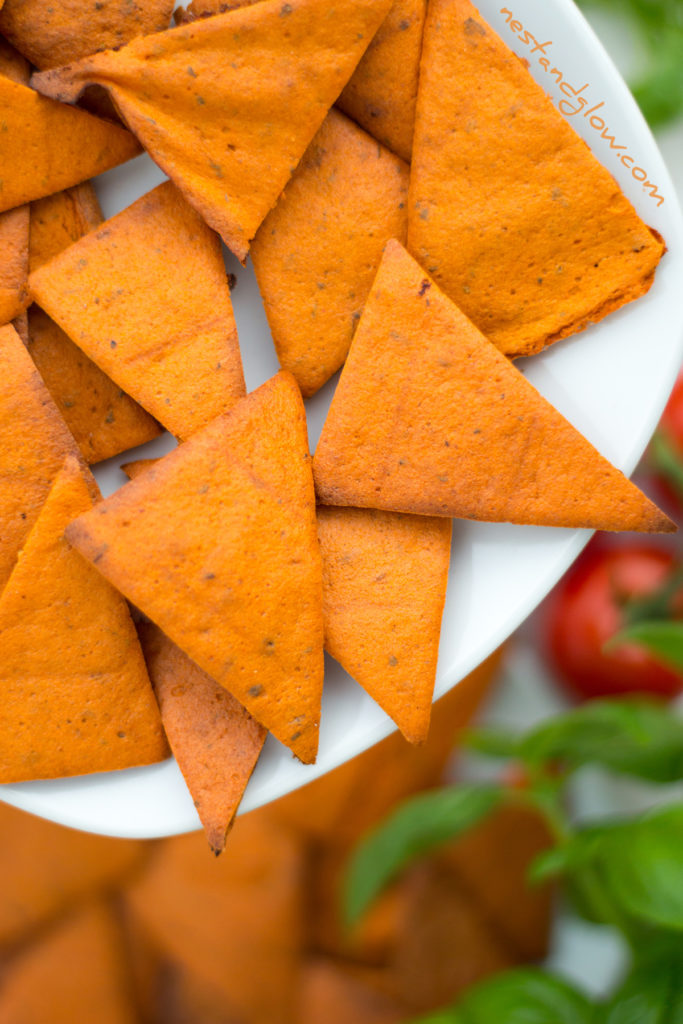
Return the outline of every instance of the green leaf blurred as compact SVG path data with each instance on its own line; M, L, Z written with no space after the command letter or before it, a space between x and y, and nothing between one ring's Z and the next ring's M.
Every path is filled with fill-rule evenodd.
M497 975L471 988L452 1010L421 1018L412 1024L597 1024L596 1008L590 1004L584 995L567 983L541 970L533 968L522 968Z
M679 941L676 947L666 946L656 943L635 965L605 1008L604 1013L604 1024L683 1024L683 950Z
M620 19L627 19L643 43L649 60L648 68L640 78L629 83L642 111L652 127L659 127L683 113L683 8L680 0L576 0L585 10L601 9Z
M519 755L530 764L558 761L572 768L577 768L590 763L602 765L610 770L664 783L683 779L683 722L664 705L648 700L624 699L604 701L591 701L569 712L543 723L526 735L519 745Z
M373 900L400 871L417 858L467 830L489 814L501 801L503 792L499 787L488 785L460 785L421 794L409 800L370 833L356 848L346 876L343 897L343 914L348 927L354 925Z
M634 623L619 632L609 642L610 646L616 646L622 643L630 642L639 644L645 647L656 656L679 672L683 672L683 622L678 621L653 620ZM683 67L681 72L683 76Z

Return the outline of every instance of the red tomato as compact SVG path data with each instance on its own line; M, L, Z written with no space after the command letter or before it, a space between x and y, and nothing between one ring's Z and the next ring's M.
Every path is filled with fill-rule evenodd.
M560 679L578 696L586 698L638 692L671 697L683 690L683 678L637 644L622 644L606 653L603 645L624 626L623 604L631 598L648 596L661 587L675 564L675 557L670 551L631 542L624 546L606 547L602 540L592 542L551 594L546 605L547 650L549 658ZM679 599L672 617L681 618Z
M683 371L677 379L668 402L660 420L659 429L664 432L683 460Z
M673 456L677 457L683 471L683 371L677 379L658 426L657 433L669 444ZM660 500L675 517L683 509L683 495L680 484L671 479L670 472L657 465L654 444L650 449L650 458L645 460L654 474L654 486Z

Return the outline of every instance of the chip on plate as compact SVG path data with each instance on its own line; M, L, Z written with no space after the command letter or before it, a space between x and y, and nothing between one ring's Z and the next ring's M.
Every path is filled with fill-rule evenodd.
M244 394L244 379L229 289L219 239L189 205L171 182L164 182L32 273L29 284L34 299L99 368L174 434L183 439L227 409Z
M431 0L425 26L411 170L408 249L439 286L495 345L509 357L534 354L553 342L577 332L648 291L665 248L658 236L641 220L611 174L603 167L518 58L482 19L469 0ZM563 109L581 102L563 99Z
M120 126L94 116L78 108L54 101L23 85L0 76L0 118L5 128L0 134L0 161L3 171L0 193L0 212L70 187L104 172L140 154L139 144L131 134ZM30 158L19 159L16 154L30 154Z
M117 769L159 761L169 754L135 628L125 601L67 542L63 533L69 522L92 506L91 485L77 459L68 458L59 473L0 598L0 783L63 777Z
M318 507L318 527L323 563L323 593L326 648L381 706L411 742L424 742L428 732L450 555L451 523L448 519L363 509Z
M214 680L226 688L260 722L307 764L316 758L323 671L322 577L304 407L292 375L281 372L68 528L69 539L123 593Z
M314 472L319 500L326 504L350 505L478 520L610 530L673 531L676 526L542 397L526 379L438 288L397 241L388 244L353 342L315 454Z
M305 150L354 69L389 8L391 0L339 0L333 7L325 0L263 0L259 3L141 38L116 51L105 51L64 68L35 75L32 84L47 95L74 101L88 83L106 86L123 118L154 159L241 261L245 261L251 239L288 181Z
M380 261L385 242L392 237L406 240L408 167L338 111L332 109L310 145L286 190L259 230L251 246L251 257L281 366L294 374L304 396L312 396L339 368L346 357L354 331Z
M169 744L187 784L211 847L217 855L222 851L244 791L265 741L266 732L234 698L195 664L152 623L139 623L138 631L147 666L157 699Z

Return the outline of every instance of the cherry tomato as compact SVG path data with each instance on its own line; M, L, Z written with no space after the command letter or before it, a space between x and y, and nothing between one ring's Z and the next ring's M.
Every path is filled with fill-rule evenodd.
M677 518L683 509L683 371L678 377L662 416L645 461L645 468L653 474L652 481L659 501ZM661 450L662 442L667 448L667 453Z
M683 678L637 644L625 643L607 651L603 647L625 624L624 606L629 599L645 597L660 589L677 563L672 552L663 549L630 542L609 548L601 538L595 538L551 594L547 602L545 623L548 657L559 678L576 696L587 698L629 693L647 693L671 698L683 689ZM680 619L682 594L677 594L671 612L672 617Z

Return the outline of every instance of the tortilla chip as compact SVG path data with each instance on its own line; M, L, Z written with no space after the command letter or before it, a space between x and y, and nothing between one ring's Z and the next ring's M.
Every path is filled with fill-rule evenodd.
M502 808L475 828L467 832L442 854L443 861L455 870L471 895L481 906L486 916L508 947L514 950L518 960L543 960L547 954L552 912L552 886L528 883L528 870L535 857L552 846L552 838L540 815L523 806Z
M529 355L583 328L648 291L665 248L659 238L642 222L612 176L597 160L516 56L500 40L468 0L436 0L430 3L424 38L411 175L408 248L436 282L490 340L508 356Z
M31 220L29 254L29 272L33 272L101 224L103 217L92 182L84 182L74 187L31 203Z
M147 666L159 705L165 732L191 794L211 847L217 855L222 851L243 794L265 741L266 733L229 693L201 670L152 623L140 623L138 631Z
M105 904L97 902L86 906L42 936L13 960L3 973L3 984L0 990L0 1019L8 1024L36 1024L42 1022L77 1024L91 1024L96 1019L99 1024L132 1024L138 1018L128 992L129 988L122 937L111 911Z
M250 252L281 366L294 374L305 397L314 394L342 365L381 258L384 243L391 237L405 238L408 168L342 115L332 110L310 145L285 192L256 235Z
M677 527L558 413L433 283L397 241L388 244L324 426L313 466L320 502L479 520L599 529L672 532Z
M10 574L18 552L33 526L54 479L68 455L77 453L75 442L54 404L20 338L11 325L0 328L0 351L4 371L0 380L0 527L0 592Z
M220 242L171 183L165 182L32 273L29 287L35 300L82 350L110 377L174 434L183 439L232 406L245 393L244 380L236 330Z
M28 275L29 213L27 205L0 214L0 324L4 324L20 316L28 303L27 279ZM27 85L30 75L28 64L24 58L11 47L7 41L0 37L0 75L5 76L15 82Z
M391 973L397 995L414 1011L430 1011L452 1002L469 986L493 974L514 966L518 959L505 945L486 919L479 906L452 871L433 859L413 869L403 882L406 888L404 917L396 933L397 945L394 953Z
M0 159L3 169L3 178L0 190L0 212L70 187L95 176L138 155L141 147L130 133L117 125L102 120L80 109L50 100L31 89L0 76L0 119L7 129L0 133ZM17 153L31 153L31 160L17 160Z
M201 19L245 7L262 0L191 0L187 8L177 7L172 14L176 24L186 24Z
M23 205L0 214L0 324L5 324L20 315L29 303L27 283L28 276L29 248L29 205Z
M301 991L296 1019L299 1024L367 1024L398 1024L406 1020L406 1008L370 984L349 965L330 959L316 958L303 965Z
M426 744L409 747L398 732L326 775L268 805L269 812L277 820L313 839L350 851L364 833L399 801L423 788L435 786L442 782L447 761L463 729L467 726L491 688L500 664L501 654L500 648L433 705L431 729ZM336 936L342 935L342 928L338 921L339 904L334 904Z
M409 516L366 509L318 507L318 528L323 564L323 605L326 648L384 709L411 743L424 742L428 732L450 555L451 521L427 516Z
M259 3L134 41L120 50L93 55L69 67L33 76L34 87L47 94L74 101L89 82L107 86L120 113L154 159L234 253L244 262L253 236L278 197L389 8L391 0L339 0L332 9L326 0L263 0Z
M0 599L0 690L3 698L0 707L0 783L78 775L151 763L169 755L132 620L124 599L63 539L65 525L93 504L83 471L75 459L69 458L55 481Z
M212 678L226 688L260 722L307 764L316 758L323 671L322 577L304 407L292 376L281 372L132 482L69 527L68 538L123 593Z
M0 31L37 67L43 69L67 64L100 50L119 47L136 37L168 28L174 0L107 0L96 4L89 0L62 0L56 5L53 0L5 0L0 16Z
M426 0L395 0L390 10L336 104L376 139L407 162L411 160L422 39L427 5Z
M26 342L30 353L48 389L71 431L86 461L95 463L147 442L160 434L161 429L153 418L93 363L41 309L34 305L29 313L30 335ZM92 184L87 182L31 204L29 270L33 272L101 223L102 216Z
M99 836L65 828L2 803L0 807L0 829L5 840L0 846L0 874L4 881L0 894L0 948L4 949L25 939L32 931L61 915L72 903L125 879L142 864L148 849L144 843Z
M31 74L30 66L27 60L2 36L0 36L0 74L8 77L14 81L24 85L28 85Z
M306 916L304 851L298 839L287 830L277 826L259 811L238 817L223 856L216 859L208 857L203 835L178 836L161 843L147 872L126 892L127 907L168 958L200 983L221 994L227 1018L257 1024L290 1024L298 982Z
M29 338L28 349L54 401L65 420L85 460L91 464L107 459L151 440L161 434L161 428L151 416L93 363L39 307L33 305L29 312Z

